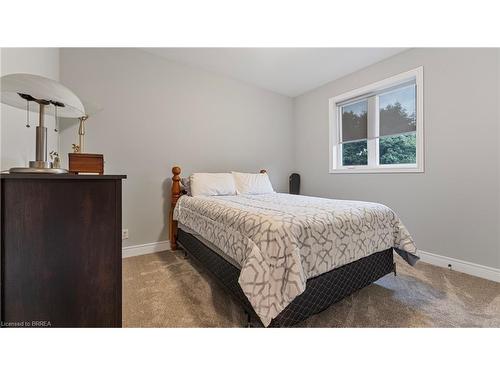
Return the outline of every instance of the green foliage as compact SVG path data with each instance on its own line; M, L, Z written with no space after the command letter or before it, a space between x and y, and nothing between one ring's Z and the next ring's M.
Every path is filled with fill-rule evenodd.
M344 166L363 165L367 165L368 161L367 141L361 141L348 143L343 144L343 162L342 162Z
M380 164L412 164L416 163L416 134L414 133L401 135L391 136L381 138L379 142L380 158Z

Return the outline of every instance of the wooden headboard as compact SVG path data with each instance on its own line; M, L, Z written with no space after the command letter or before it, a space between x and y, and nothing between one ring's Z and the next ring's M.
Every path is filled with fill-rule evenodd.
M181 189L180 176L181 172L181 168L178 166L174 166L172 170L173 177L172 175L171 199L171 203L169 213L169 234L171 250L177 250L177 221L173 219L173 213L177 202L180 196L187 193ZM262 169L259 173L267 173L266 169Z

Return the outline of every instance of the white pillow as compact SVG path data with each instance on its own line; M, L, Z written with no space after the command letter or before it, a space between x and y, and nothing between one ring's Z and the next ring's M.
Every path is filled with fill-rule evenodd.
M191 194L193 197L198 196L231 195L236 195L236 190L233 177L231 173L193 173L190 177L190 182Z
M267 174L268 173L259 173L255 174L247 173L232 172L232 174L236 188L237 194L261 194L274 193L272 185Z

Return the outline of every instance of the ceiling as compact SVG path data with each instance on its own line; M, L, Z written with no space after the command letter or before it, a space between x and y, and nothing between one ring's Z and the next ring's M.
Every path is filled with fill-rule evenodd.
M231 77L287 96L294 97L331 81L337 79L401 52L406 48L144 48L149 52L167 59Z

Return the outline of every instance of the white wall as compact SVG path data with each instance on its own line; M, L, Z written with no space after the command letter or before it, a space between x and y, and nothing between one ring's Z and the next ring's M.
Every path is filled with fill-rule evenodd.
M381 202L393 208L401 217L421 250L492 267L500 268L499 209L500 195L500 144L499 79L500 55L497 49L440 49L414 49L395 56L295 98L294 102L295 156L295 167L302 177L302 193L310 195ZM425 174L328 174L328 123L328 98L411 69L421 65L424 67Z
M5 170L15 166L28 166L29 160L35 160L35 127L38 123L38 114L30 112L31 128L26 128L26 111L1 104L0 110L1 160L1 170ZM0 76L15 73L27 73L41 75L55 80L59 80L59 50L55 48L0 48ZM54 130L54 116L46 116L45 125L48 129L48 153L53 150L57 150L57 143L58 135Z
M235 170L257 172L262 168L267 168L276 190L287 191L288 177L293 168L292 141L292 99L227 78L174 63L138 49L60 49L61 82L69 87L84 100L89 100L104 109L87 121L87 152L103 153L105 157L105 172L129 175L123 184L123 228L129 229L130 238L123 245L143 244L167 239L166 227L167 223L166 213L169 203L171 169L175 164L182 167L184 177L195 171L228 171ZM71 144L77 142L77 124L62 129L61 142L65 150L63 155L70 151Z

